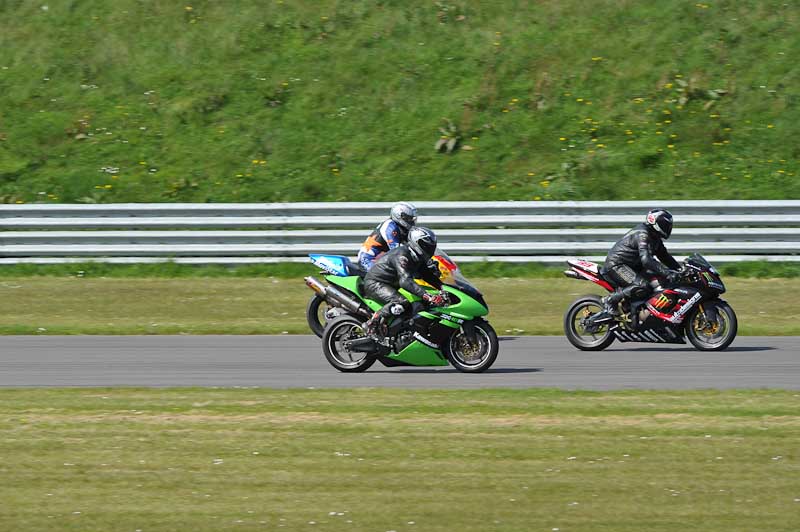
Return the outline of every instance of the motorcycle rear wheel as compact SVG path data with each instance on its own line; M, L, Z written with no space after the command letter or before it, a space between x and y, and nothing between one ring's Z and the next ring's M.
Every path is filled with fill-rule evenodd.
M685 335L696 349L704 351L716 351L726 349L735 339L738 329L738 321L735 313L730 305L723 301L705 301L702 306L708 307L714 305L718 319L712 323L708 322L698 306L690 312L685 321Z
M323 297L315 293L311 298L307 306L307 321L310 328L315 335L321 339L326 322L325 313L329 307Z
M324 329L322 337L323 352L327 360L333 367L342 372L363 372L373 365L377 358L377 353L370 353L351 351L346 346L347 341L365 338L362 322L350 315L344 315L336 318L327 323Z
M571 344L581 350L588 351L598 351L606 348L615 340L608 325L604 325L594 332L587 332L583 324L584 320L602 310L603 304L600 296L588 295L575 300L567 310L564 317L564 329L566 337Z
M479 321L474 324L476 342L470 342L466 335L463 331L458 331L451 335L444 346L443 352L450 362L458 371L469 373L478 373L486 371L496 360L499 349L499 342L495 331L488 322Z

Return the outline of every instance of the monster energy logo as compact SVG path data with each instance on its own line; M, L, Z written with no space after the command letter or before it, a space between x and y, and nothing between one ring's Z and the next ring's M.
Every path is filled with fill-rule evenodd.
M659 309L665 307L670 303L670 299L662 293L659 297L653 304L654 307Z

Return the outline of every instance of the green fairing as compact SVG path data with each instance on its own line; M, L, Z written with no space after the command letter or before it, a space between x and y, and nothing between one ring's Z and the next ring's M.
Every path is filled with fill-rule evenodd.
M443 285L442 289L455 295L460 299L459 303L446 307L448 314L454 317L468 320L488 314L488 309L476 300L457 288L449 285ZM359 292L357 287L359 278L356 276L348 276L344 277L331 275L326 275L325 279L332 284L334 284L346 289L355 294L363 300L371 310L376 311L380 309L383 305L380 303L366 298ZM421 298L401 288L398 292L411 302L420 301ZM441 320L444 324L452 326L452 323L445 320ZM424 313L420 313L434 319L435 315Z
M343 287L357 295L361 296L358 290L357 285L359 277L355 276L346 276L346 277L331 275L325 275L324 277L329 283L337 285Z
M480 316L484 316L488 314L488 308L464 292L455 287L448 285L443 285L443 290L454 294L461 300L457 304L446 307L448 314L461 319L469 320Z
M427 346L418 341L414 341L405 348L398 354L393 354L389 356L390 359L402 361L409 364L417 366L446 366L448 363L444 356L438 351Z
M446 319L440 319L440 323L448 327L455 329L458 329L462 326L458 323L456 323ZM438 316L435 317L438 318Z

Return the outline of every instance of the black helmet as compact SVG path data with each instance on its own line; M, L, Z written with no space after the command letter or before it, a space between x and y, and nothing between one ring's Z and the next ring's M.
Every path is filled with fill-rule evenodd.
M646 219L646 225L658 234L664 239L668 239L672 231L673 225L673 217L671 213L664 209L653 209L648 212Z
M417 218L417 210L413 204L406 202L399 202L392 207L390 213L390 218L407 231L409 231L416 222Z
M436 236L432 230L428 228L420 226L415 226L410 232L408 238L408 247L418 258L429 259L433 256L437 246L437 240Z

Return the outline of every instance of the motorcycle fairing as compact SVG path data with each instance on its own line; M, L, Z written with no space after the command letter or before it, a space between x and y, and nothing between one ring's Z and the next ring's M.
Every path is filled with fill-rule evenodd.
M685 344L685 340L683 335L682 330L675 331L672 326L658 327L646 327L633 331L627 330L617 325L611 328L611 330L617 340L623 342L669 343L676 344Z
M651 315L669 323L680 324L688 312L697 302L701 300L702 296L699 290L692 288L667 289L660 293L653 295L645 305Z
M414 366L442 366L449 365L441 351L428 346L416 339L397 354L391 353L384 358Z
M343 277L349 275L347 266L350 261L347 257L339 255L315 254L309 254L309 257L314 265L318 267L332 275Z

